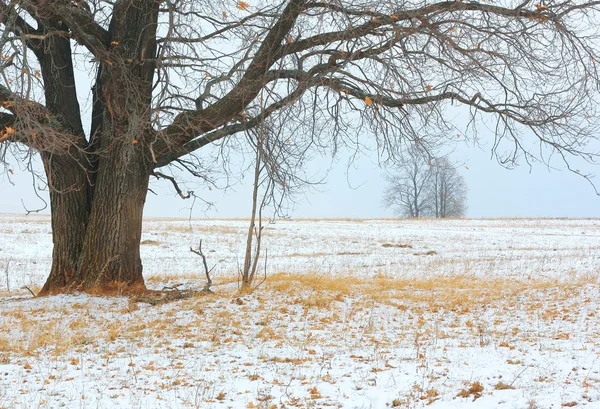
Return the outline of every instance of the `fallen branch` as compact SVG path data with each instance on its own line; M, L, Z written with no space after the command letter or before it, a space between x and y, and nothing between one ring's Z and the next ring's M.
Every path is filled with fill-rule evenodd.
M201 291L187 290L182 290L178 288L184 284L178 284L163 287L162 291L158 291L145 295L131 298L130 302L141 302L149 304L153 306L164 304L170 302L193 297L198 295L211 293L213 292L210 288L212 284L212 281L210 277L211 268L209 271L207 264L206 257L202 251L202 241L201 239L197 250L190 247L190 251L202 257L202 260L205 271L207 282L203 289Z
M182 291L177 288L174 288L175 291L165 291L155 292L154 294L132 297L129 302L140 302L149 304L153 306L159 305L171 302L189 298L199 294L201 292L193 291Z
M173 291L173 290L177 291L181 293L181 291L178 287L182 286L184 284L176 284L172 286L164 286L162 290L163 291Z

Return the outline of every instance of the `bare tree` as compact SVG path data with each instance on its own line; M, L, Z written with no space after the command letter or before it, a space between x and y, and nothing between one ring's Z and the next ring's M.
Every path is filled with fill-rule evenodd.
M413 218L426 217L444 218L453 217L462 217L466 211L466 199L467 189L463 178L457 171L456 167L445 157L433 159L428 153L413 149L406 155L396 170L386 177L388 184L384 193L383 204L386 208L391 208L400 216Z
M463 177L458 172L456 168L445 156L432 161L430 185L428 194L430 205L430 215L437 218L464 217L466 210L467 187Z
M251 216L247 234L245 251L244 264L240 274L242 281L242 291L246 291L251 289L255 278L258 265L258 261L261 253L261 249L263 234L263 222L262 213L268 203L269 193L273 180L269 178L264 178L265 163L263 161L263 151L264 131L257 137L256 144L256 152L252 193L252 203ZM265 183L263 196L259 198L259 191L261 187Z
M263 222L263 213L268 207L273 213L267 224L274 223L278 217L285 217L285 211L288 207L288 202L299 189L313 182L302 178L302 164L305 159L305 150L300 150L289 140L290 136L282 132L280 124L285 122L285 115L281 115L277 124L270 119L264 119L255 127L247 130L248 141L254 151L254 156L252 196L250 219L246 240L244 263L240 270L241 284L241 291L247 291L251 290L256 277L258 263L262 250L263 230L265 226ZM265 255L264 263L266 275L266 264L267 260Z
M41 157L50 195L54 247L52 267L42 295L77 288L93 291L106 288L145 290L139 249L143 209L150 177L157 168L176 165L198 176L201 161L189 156L208 145L224 146L237 140L234 136L254 128L269 118L282 132L285 150L294 153L296 165L314 153L347 146L360 150L365 129L371 129L383 161L391 159L408 145L431 147L444 142L439 135L477 136L477 124L484 123L493 129L494 149L500 162L509 167L518 160L557 155L567 161L577 157L592 162L598 157L587 144L598 137L599 1L550 0L541 4L519 0L480 1L354 0L330 2L303 0L236 2L197 0L0 0L0 160L9 169L13 160L27 163L34 154ZM465 107L471 117L452 123L444 110L453 103ZM77 99L91 83L88 99ZM279 165L285 169L286 156L279 156ZM531 151L532 139L541 146Z
M431 204L431 191L433 174L424 155L418 151L412 150L406 157L397 171L386 177L388 185L384 193L383 205L388 208L392 208L396 214L405 217L416 218L428 216Z

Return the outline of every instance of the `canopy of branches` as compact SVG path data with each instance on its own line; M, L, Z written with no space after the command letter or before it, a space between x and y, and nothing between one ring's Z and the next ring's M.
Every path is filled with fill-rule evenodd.
M428 150L456 134L474 136L474 121L451 122L443 112L450 103L466 106L472 120L483 119L489 128L499 160L508 166L522 153L527 161L535 151L523 138L526 130L544 147L537 154L594 159L596 153L586 147L597 136L599 16L598 1L547 1L541 5L530 0L481 2L400 0L390 1L311 1L305 0L229 2L200 0L1 0L0 9L1 36L0 93L1 158L7 163L10 141L38 152L56 154L81 150L87 154L79 162L92 163L118 139L145 151L152 168L175 164L195 173L201 166L181 158L207 144L247 130L268 119L277 131L265 148L279 162L270 169L301 164L308 151L347 144L358 149L367 130L373 131L383 158L393 156L403 145L418 144ZM102 130L102 110L107 107L115 121L127 114L127 126L118 133ZM125 101L114 101L113 92L126 96ZM294 179L292 172L279 178Z

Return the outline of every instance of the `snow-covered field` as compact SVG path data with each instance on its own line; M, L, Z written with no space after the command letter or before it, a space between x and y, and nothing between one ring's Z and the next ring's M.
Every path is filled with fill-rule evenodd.
M23 286L39 290L50 267L51 245L50 224L46 216L0 215L0 408L326 408L556 408L574 406L600 409L600 286L600 220L336 220L280 221L267 227L264 241L266 281L252 294L237 293L237 268L242 263L247 220L146 220L142 250L147 286L158 290L167 285L183 284L181 288L202 288L205 283L200 258L188 250L201 240L213 273L215 294L154 306L132 302L126 298L102 298L80 294L33 299Z

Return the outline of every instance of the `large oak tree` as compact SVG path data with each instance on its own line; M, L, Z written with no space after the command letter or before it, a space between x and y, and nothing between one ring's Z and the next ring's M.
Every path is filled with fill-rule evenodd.
M563 0L537 4L532 1L312 0L261 1L171 0L0 0L0 101L1 161L25 160L32 152L41 156L50 194L54 248L52 268L41 293L48 294L77 288L90 291L106 288L145 289L139 250L143 208L151 175L161 167L176 165L198 175L199 162L189 159L194 151L247 132L265 121L282 136L279 152L302 152L349 144L360 148L363 128L369 128L382 155L392 156L406 145L418 145L427 149L439 142L439 136L457 134L445 113L450 104L465 106L469 116L464 131L479 129L471 124L484 123L490 130L499 161L510 163L519 156L531 159L531 146L523 142L529 134L541 144L540 153L594 160L587 143L597 135L599 1ZM92 90L86 89L89 79L82 73L92 73ZM283 167L287 156L277 155Z

